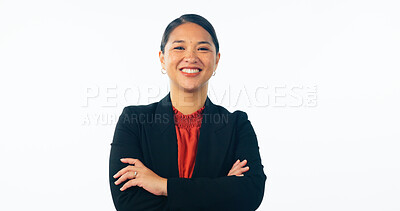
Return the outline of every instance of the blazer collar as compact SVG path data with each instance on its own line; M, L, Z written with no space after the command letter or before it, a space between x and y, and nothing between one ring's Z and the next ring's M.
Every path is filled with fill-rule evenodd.
M217 177L220 172L214 170L216 169L221 169L230 143L229 132L225 130L230 127L225 127L227 124L227 113L221 114L219 107L213 104L207 96L205 104L205 108L203 112L202 124L200 129L200 133L197 150L195 164L192 177ZM153 153L162 155L166 153L170 156L161 158L153 157L153 159L157 161L159 173L160 176L170 176L179 177L178 162L178 153L177 138L175 128L173 112L170 93L159 102L155 111L155 118L160 121L154 121L153 128L155 130L150 133L150 144L153 145Z
M155 126L159 128L161 133L164 133L167 128L171 127L171 124L174 124L174 114L170 97L170 93L169 93L160 101L159 101L158 105L155 111L155 115L160 117L162 117L158 119L161 121L155 121ZM209 129L216 131L220 129L225 126L223 119L223 115L219 114L218 107L212 103L208 96L207 97L205 103L205 107L203 113L203 118L201 128L205 127ZM214 125L209 128L208 127Z
M173 124L174 124L174 119L172 105L170 97L170 93L169 93L160 101L159 102L157 108L156 106L155 115L157 116L161 116L163 121L155 121L155 126L159 128L161 133L164 133L167 128Z

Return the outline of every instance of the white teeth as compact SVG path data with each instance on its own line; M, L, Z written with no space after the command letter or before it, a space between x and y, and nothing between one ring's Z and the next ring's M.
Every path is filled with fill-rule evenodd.
M182 69L183 72L188 73L196 73L200 71L199 69L184 69L186 68Z

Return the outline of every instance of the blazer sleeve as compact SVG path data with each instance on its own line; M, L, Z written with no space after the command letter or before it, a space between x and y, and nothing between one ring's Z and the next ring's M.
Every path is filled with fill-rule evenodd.
M112 176L128 165L121 162L120 158L135 158L140 159L143 163L143 156L138 137L139 132L137 119L130 109L129 107L125 107L118 120L115 131L111 148L109 163L109 179L112 197L115 206L118 211L153 210L167 210L167 198L164 196L157 196L152 194L140 187L135 186L131 187L124 191L119 190L124 183L117 185L113 184L116 180Z
M249 171L245 172L243 176L227 176L215 178L168 178L167 186L168 196L168 204L172 210L239 210L243 211L248 210L256 210L259 206L263 198L266 178L261 161L257 139L253 128L247 117L246 113L239 111L238 116L236 135L236 146L235 151L236 159L247 159L247 166L249 166Z

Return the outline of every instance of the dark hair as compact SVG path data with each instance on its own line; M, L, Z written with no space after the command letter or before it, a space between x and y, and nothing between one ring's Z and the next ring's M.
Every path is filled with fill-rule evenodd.
M195 14L186 14L172 21L166 28L162 37L161 45L160 48L162 52L163 53L164 53L165 47L168 41L170 34L175 28L184 23L188 23L189 22L194 23L199 25L207 31L211 36L214 44L216 48L216 54L218 54L219 50L219 45L215 30L209 21L203 17L199 15Z

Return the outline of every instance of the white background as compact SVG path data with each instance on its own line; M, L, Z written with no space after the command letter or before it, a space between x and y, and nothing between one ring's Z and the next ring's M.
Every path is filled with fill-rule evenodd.
M210 88L219 94L210 95L211 100L233 111L239 109L247 112L257 134L267 180L264 198L259 210L283 211L294 210L320 211L355 210L400 210L400 167L399 163L400 135L400 82L399 78L400 64L400 3L396 1L316 1L237 1L103 1L86 0L66 1L32 1L0 0L0 78L1 104L0 163L2 171L0 178L1 203L0 210L114 210L108 183L108 157L115 126L115 117L120 115L125 105L146 104L160 100L168 91L168 77L160 73L158 54L162 33L169 22L185 13L197 13L207 18L215 27L220 43L221 60L216 75L210 82ZM309 106L288 96L292 87L299 87L301 99L307 99L305 92L309 86L316 87L316 104ZM279 104L273 101L275 92L273 88L279 86L283 102ZM255 95L258 86L264 88ZM232 96L229 100L220 96Z

